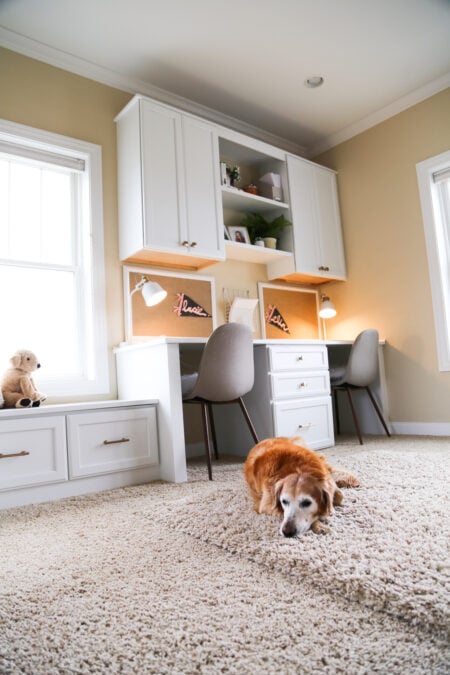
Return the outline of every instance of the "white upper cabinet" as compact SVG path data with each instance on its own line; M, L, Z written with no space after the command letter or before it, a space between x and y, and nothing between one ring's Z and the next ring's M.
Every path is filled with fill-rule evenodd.
M317 283L327 280L343 280L346 276L345 262L335 173L329 169L300 158L288 155L287 162L290 195L291 213L293 225L292 234L292 246L294 253L294 260L287 261L288 264L273 266L270 276L298 282Z
M225 258L221 214L218 142L214 127L168 107L136 96L117 118L119 202L120 242L120 256L121 260L180 266L197 269Z
M266 264L268 279L302 283L319 284L327 280L344 280L346 275L335 172L258 140L141 96L135 96L117 117L120 260L191 269L198 269L228 258L242 261ZM290 224L278 236L276 249L225 239L225 228L243 227L249 214L257 214L267 220L266 227L282 215ZM226 167L239 167L239 181L231 187L220 173ZM267 177L279 183L278 191L267 188Z

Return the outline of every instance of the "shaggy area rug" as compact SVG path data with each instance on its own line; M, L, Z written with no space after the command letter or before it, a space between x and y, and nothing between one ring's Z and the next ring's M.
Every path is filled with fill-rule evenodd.
M252 513L242 477L242 464L225 462L214 466L214 482L208 482L204 463L191 467L189 483L179 485L156 483L0 512L0 670L1 674L130 673L224 673L257 674L343 673L442 674L450 672L450 651L448 645L448 557L449 525L447 499L450 439L398 438L371 438L360 448L353 439L323 453L335 464L353 471L361 478L361 488L345 491L346 503L331 520L332 534L324 536L309 534L290 540L279 537L277 519Z

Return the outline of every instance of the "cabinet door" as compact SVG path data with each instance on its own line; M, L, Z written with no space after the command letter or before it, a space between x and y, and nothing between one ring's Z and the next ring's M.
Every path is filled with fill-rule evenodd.
M180 253L186 250L182 243L187 237L186 213L184 196L185 190L183 179L181 115L175 112L143 99L140 105L142 174L144 222L143 241L144 247L156 250L175 250Z
M314 167L314 179L315 197L317 208L317 218L320 258L318 267L324 267L323 273L334 278L345 278L346 274L343 243L339 210L336 177L334 173L320 167Z
M224 252L223 221L220 208L220 189L218 139L214 130L208 125L196 119L184 116L182 121L184 160L184 180L186 188L186 204L189 248L193 254L224 259Z
M287 160L288 168L293 226L295 263L295 271L299 273L327 279L344 279L346 275L344 252L337 194L336 176L332 171L296 157L288 156Z
M84 413L74 413L67 416L69 462L70 478L102 474L156 464L158 463L158 452L156 407L148 407L107 411L99 411Z
M296 272L314 275L320 275L319 267L320 253L319 248L320 242L317 230L317 222L316 201L314 183L314 166L310 163L295 157L287 156L290 196L293 227L295 267Z
M43 416L16 420L12 419L0 421L0 490L50 483L67 480L67 462L65 416Z
M289 437L299 436L309 448L314 449L326 448L334 445L334 436L331 396L306 399L294 399L287 401L279 401L273 403L274 428L276 436Z

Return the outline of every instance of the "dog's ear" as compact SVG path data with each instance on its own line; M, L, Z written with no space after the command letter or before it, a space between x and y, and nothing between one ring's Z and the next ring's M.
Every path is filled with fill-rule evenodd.
M274 507L278 512L282 513L283 511L280 501L280 498L284 482L283 478L282 480L277 481L273 487L274 503Z
M332 510L332 505L330 493L327 489L328 488L323 488L321 491L321 511L322 511L321 515L330 515Z

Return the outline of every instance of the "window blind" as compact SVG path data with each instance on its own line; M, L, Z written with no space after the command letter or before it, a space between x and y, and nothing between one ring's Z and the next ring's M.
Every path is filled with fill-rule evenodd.
M76 171L81 172L85 172L85 160L83 159L60 153L57 153L27 145L0 140L0 152L12 156L18 156L52 165L56 165Z
M433 182L436 183L440 183L450 179L450 167L447 167L434 173L433 174Z

